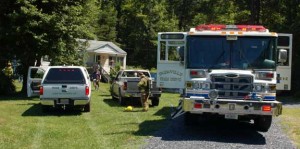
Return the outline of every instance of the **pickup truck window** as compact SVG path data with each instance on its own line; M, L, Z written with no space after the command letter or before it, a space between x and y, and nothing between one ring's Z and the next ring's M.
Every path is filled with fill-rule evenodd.
M79 84L84 84L86 83L84 77L83 73L82 73L81 69L77 68L51 68L48 73L46 77L45 78L44 82L45 84L50 83L60 83Z

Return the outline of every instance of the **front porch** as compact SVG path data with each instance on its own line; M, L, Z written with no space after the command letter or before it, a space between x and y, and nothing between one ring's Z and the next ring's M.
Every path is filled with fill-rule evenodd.
M87 40L88 44L87 50L88 56L86 62L87 67L92 67L95 71L95 69L99 69L101 73L101 75L108 78L111 71L111 69L114 69L117 65L121 67L122 69L126 69L126 61L127 53L120 48L116 45L114 43L105 41Z

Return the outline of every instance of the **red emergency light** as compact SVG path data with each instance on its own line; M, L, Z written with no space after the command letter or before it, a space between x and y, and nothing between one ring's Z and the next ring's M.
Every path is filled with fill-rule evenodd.
M236 25L238 29L238 30L245 31L254 31L265 32L266 30L266 28L260 25Z
M197 31L202 31L206 30L213 31L228 30L245 31L252 31L265 32L266 30L266 28L260 25L228 25L212 24L208 25L202 24L203 25L198 25L196 28Z
M200 31L207 30L215 31L218 30L224 30L226 27L226 25L222 25L212 24L208 25L202 24L203 25L198 25L196 28L196 30Z

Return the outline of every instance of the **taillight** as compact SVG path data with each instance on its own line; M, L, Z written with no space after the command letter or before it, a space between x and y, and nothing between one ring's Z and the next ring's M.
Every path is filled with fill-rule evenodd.
M123 86L123 90L127 90L127 82L124 82Z
M202 104L200 103L195 103L194 106L194 108L201 109L202 108Z
M262 111L268 112L271 111L271 106L269 105L263 105L262 107Z
M90 86L86 86L85 89L85 95L89 95L90 92L89 87Z
M41 95L43 95L44 89L43 91L43 86L40 86L39 93Z

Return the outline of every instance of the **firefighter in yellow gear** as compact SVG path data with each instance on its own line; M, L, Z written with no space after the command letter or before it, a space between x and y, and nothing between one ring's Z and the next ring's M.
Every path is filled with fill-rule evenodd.
M141 102L143 107L143 111L148 111L149 107L148 99L149 97L149 92L148 79L149 81L148 77L147 77L141 72L139 72L140 81L139 81L138 85L137 85L141 93Z
M13 73L13 69L10 62L8 62L6 67L2 70L5 75L6 76L10 78L12 77Z

